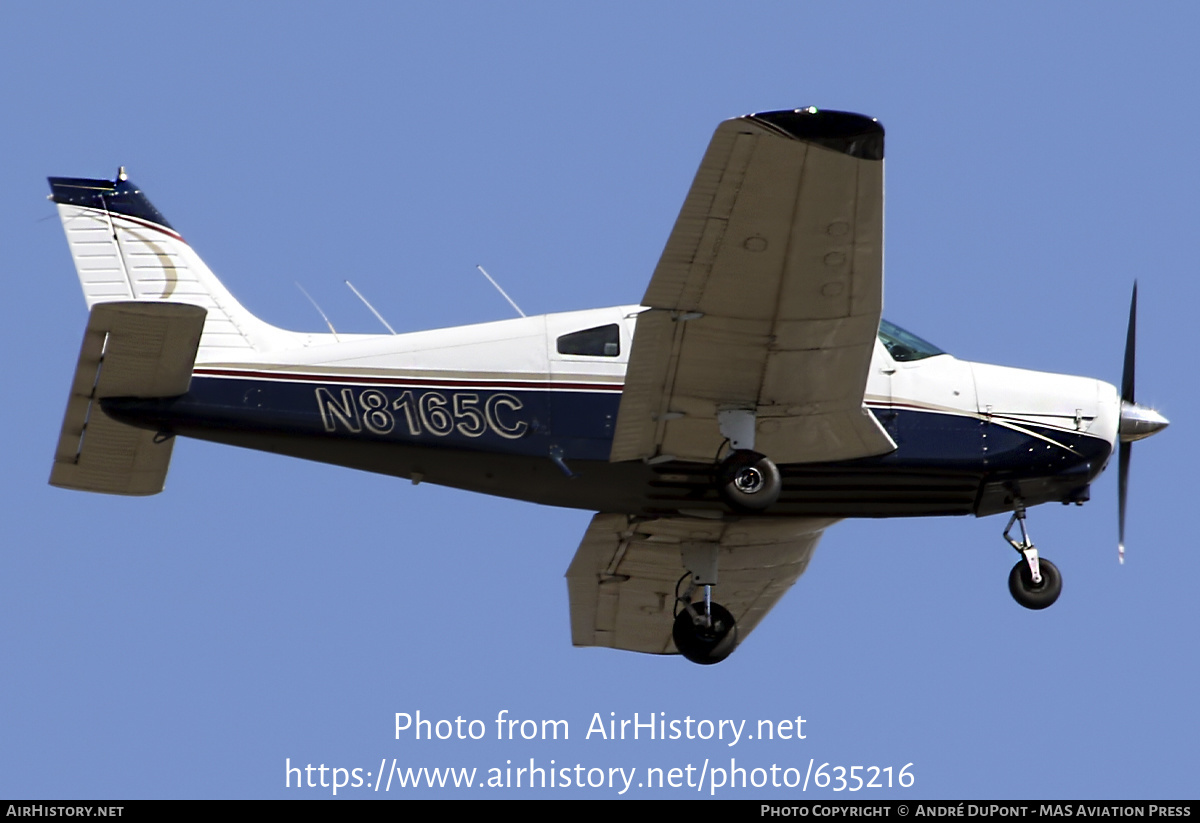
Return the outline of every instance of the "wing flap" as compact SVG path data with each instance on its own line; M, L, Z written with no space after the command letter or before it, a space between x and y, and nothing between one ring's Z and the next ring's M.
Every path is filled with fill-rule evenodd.
M734 615L742 638L749 634L805 570L820 535L834 520L785 518L730 522L669 518L639 521L626 515L604 513L595 515L567 572L573 642L576 646L601 646L657 654L676 653L672 637L676 584L686 572L681 556L685 546L715 544L719 547L719 583L715 590L716 599Z
M72 383L49 482L56 486L86 491L132 495L156 494L163 489L174 438L160 440L155 432L136 428L113 420L102 411L99 401L107 397L173 397L187 392L206 313L202 307L172 303L118 302L97 304L92 308Z

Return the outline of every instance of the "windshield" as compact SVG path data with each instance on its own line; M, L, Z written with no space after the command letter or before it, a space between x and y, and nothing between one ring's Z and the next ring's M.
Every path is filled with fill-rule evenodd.
M895 361L900 362L906 362L919 360L946 353L935 346L886 320L881 320L878 334L879 338Z

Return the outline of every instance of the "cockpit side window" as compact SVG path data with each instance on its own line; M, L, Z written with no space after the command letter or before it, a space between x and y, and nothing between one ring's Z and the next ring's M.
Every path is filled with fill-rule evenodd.
M900 362L908 362L915 361L938 355L945 354L943 350L903 329L885 320L881 320L878 334L879 338L895 361Z
M592 356L615 357L620 356L620 341L618 324L607 325L579 331L563 335L557 338L557 350L558 354Z

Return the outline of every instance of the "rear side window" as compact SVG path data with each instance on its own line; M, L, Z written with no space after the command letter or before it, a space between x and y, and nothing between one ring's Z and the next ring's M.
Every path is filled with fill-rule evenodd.
M619 329L617 324L610 324L563 335L557 338L557 350L558 354L592 356L615 357L620 355Z

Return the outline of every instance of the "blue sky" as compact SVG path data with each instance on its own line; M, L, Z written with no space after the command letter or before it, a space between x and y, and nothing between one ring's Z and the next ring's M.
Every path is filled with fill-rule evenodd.
M1194 797L1198 617L1190 465L1200 452L1188 414L1197 397L1185 352L1196 309L1196 13L1189 5L784 3L440 4L335 4L5 4L0 79L8 183L0 202L5 269L4 537L0 557L0 797L329 797L331 789L285 788L285 763L377 771L382 760L415 767L575 768L795 767L912 765L912 789L718 789L718 797ZM727 663L701 669L681 660L570 646L564 574L590 516L190 441L178 443L165 493L133 500L66 492L45 484L86 314L45 176L111 176L121 164L246 306L277 326L321 330L322 321L293 283L301 282L343 331L379 331L379 325L341 282L349 277L399 331L504 319L512 310L473 268L482 263L529 314L638 301L713 129L731 115L811 104L872 114L887 127L886 316L963 358L1119 381L1130 284L1141 282L1138 396L1172 418L1172 429L1134 450L1127 565L1116 565L1116 471L1103 475L1086 507L1032 509L1031 534L1065 575L1064 594L1050 611L1029 613L1012 603L1004 581L1016 557L1000 537L1005 518L846 521L827 532L806 575ZM770 720L805 717L803 741L585 740L593 715L619 718ZM395 713L485 721L489 735L480 741L395 739ZM392 790L385 796L607 798L607 788ZM568 741L496 741L494 718L505 709L509 718L569 721ZM683 798L706 792L634 787L625 796Z

